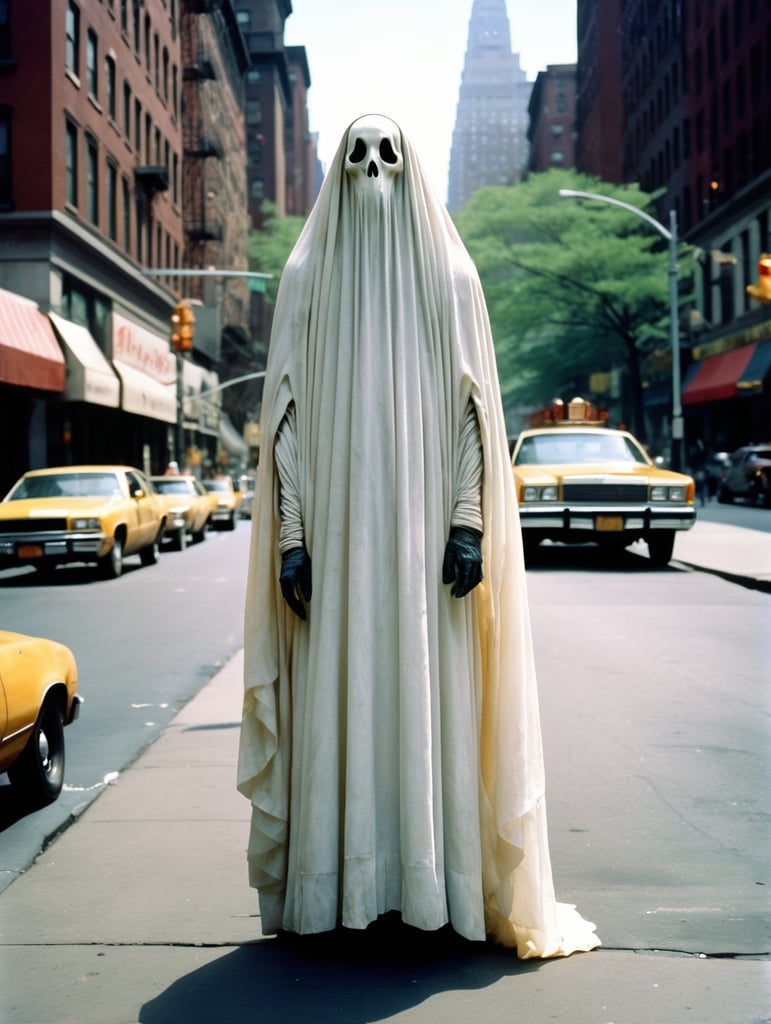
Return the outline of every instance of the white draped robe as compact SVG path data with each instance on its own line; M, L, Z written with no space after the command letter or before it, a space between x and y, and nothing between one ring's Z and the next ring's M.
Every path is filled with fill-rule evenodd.
M409 141L402 139L406 165L393 194L377 213L359 202L344 172L345 138L281 279L265 380L257 493L254 505L245 620L245 692L237 786L253 805L248 854L250 883L258 889L264 932L317 933L342 925L359 930L392 909L408 924L431 931L448 923L467 939L491 938L514 947L521 958L563 955L599 945L593 925L555 899L548 848L541 735L520 530L490 329L479 278L443 206L432 196ZM470 404L476 412L483 455L483 583L459 600L442 581L442 562L464 465L460 440ZM280 488L272 451L279 427L293 405L299 506L314 579L306 622L287 607L279 589Z

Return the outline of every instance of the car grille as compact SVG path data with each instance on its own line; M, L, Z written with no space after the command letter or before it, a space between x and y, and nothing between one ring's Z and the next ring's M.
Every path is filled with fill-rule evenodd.
M564 483L563 488L563 500L567 502L603 503L643 503L647 501L648 495L647 484L627 484L616 482L607 483Z
M67 529L67 518L58 518L39 518L4 520L0 521L0 534L37 533L51 531L61 531Z

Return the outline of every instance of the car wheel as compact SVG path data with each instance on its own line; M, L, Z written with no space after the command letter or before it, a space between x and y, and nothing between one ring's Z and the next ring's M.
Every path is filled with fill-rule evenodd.
M207 532L208 526L208 520L203 523L201 529L193 534L193 539L194 543L199 543L205 540Z
M647 540L650 558L653 563L658 566L665 566L670 562L673 552L675 537L675 531L671 530L663 530L648 535Z
M717 495L717 499L719 503L729 504L733 503L733 494L724 484L720 484Z
M109 553L100 560L99 564L103 575L107 578L118 578L122 574L123 566L123 544L121 538L117 536L113 539L113 545Z
M140 558L143 566L149 566L158 563L160 552L160 543L157 535L152 543L140 551Z
M236 516L234 511L230 517L227 523L227 530L235 530L236 526Z
M749 498L751 503L756 506L768 508L771 504L771 490L768 482L762 478L755 478L752 483Z
M524 559L527 564L536 561L540 548L540 538L536 537L532 537L525 534L523 536L523 545Z
M63 712L60 703L50 696L44 703L27 744L8 772L12 784L32 806L41 807L54 801L61 792L64 779L65 755Z

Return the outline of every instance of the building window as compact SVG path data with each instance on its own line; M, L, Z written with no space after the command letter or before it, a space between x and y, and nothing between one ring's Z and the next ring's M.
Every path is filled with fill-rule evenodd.
M144 48L145 62L148 76L150 74L151 64L151 23L150 16L146 14L144 24Z
M9 6L9 0L0 0L0 60L8 60L12 59L12 53Z
M247 125L252 126L260 125L262 123L261 104L260 100L251 99L246 102L246 121Z
M138 158L141 158L142 126L142 105L140 100L136 99L134 104L135 116L134 128L135 134L135 147Z
M153 81L156 89L156 93L160 93L160 49L159 36L155 32L153 40Z
M128 35L128 0L120 0L120 21L121 31L124 35Z
M175 152L172 157L172 196L174 205L178 203L179 191L178 183L179 167L179 160L178 156Z
M86 142L86 183L87 193L86 198L88 219L93 225L98 226L99 222L98 162L98 146L96 140L88 138Z
M6 108L0 110L0 209L5 210L12 209L13 203L11 169L12 165L11 138L11 111Z
M256 85L260 84L261 80L261 72L257 69L250 69L247 73L247 85Z
M176 65L173 65L172 70L172 111L175 118L178 117L178 70Z
M97 35L93 29L89 29L87 35L87 64L86 68L87 78L87 86L89 94L95 98L98 98L98 85L97 52L98 48Z
M69 0L67 8L66 19L66 67L74 76L79 76L80 40L80 10L75 3Z
M66 202L76 208L78 204L78 137L77 128L73 122L67 120L65 126L65 160L66 182Z
M107 165L106 190L106 224L108 237L113 241L117 241L117 188L118 174L117 167L112 161L108 160Z
M131 190L129 181L125 176L122 180L122 197L123 219L123 242L124 250L129 254L131 245Z
M114 57L108 56L105 61L105 77L106 99L107 110L108 116L112 121L116 121L116 67Z
M134 49L136 54L139 55L141 46L141 8L140 4L135 2L133 5L133 33Z
M162 85L162 95L165 102L168 103L169 97L169 52L167 47L163 48L162 66L163 70Z
M154 162L155 166L161 166L161 156L162 152L161 145L161 134L160 129L156 127L154 131Z
M130 126L131 124L131 115L132 95L131 88L128 82L124 82L123 89L123 118L125 138L130 142L131 136Z

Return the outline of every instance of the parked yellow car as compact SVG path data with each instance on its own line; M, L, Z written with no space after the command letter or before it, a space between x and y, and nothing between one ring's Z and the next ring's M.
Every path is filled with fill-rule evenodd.
M134 467L108 465L58 467L29 471L14 485L0 504L0 567L30 565L40 569L52 569L62 563L95 562L106 577L120 577L125 555L139 554L143 566L157 563L167 513L149 480Z
M171 538L175 546L180 550L185 550L188 534L196 542L204 541L212 512L212 503L209 495L196 477L184 475L165 475L149 477L166 510L165 537Z
M619 551L640 538L647 542L650 558L656 565L665 565L671 560L676 531L691 529L695 521L694 480L689 476L659 468L636 439L629 432L562 420L554 425L526 430L519 435L513 448L512 463L526 555L531 556L543 539L570 544L593 543L606 550Z
M215 524L223 523L227 529L235 529L240 501L239 495L235 490L230 476L219 476L212 479L203 481L203 486L210 495L212 511L211 523Z
M83 698L77 693L78 679L75 657L68 647L55 641L0 630L0 772L7 772L15 791L33 808L53 802L61 791L64 779L65 757L64 728L78 717Z

